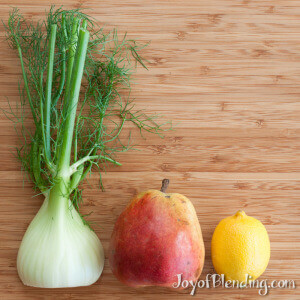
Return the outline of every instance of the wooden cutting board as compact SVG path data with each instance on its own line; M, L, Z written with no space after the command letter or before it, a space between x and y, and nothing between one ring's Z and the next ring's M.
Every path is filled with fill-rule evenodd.
M268 268L260 279L275 280L292 279L299 283L300 255L300 222L299 218L300 174L300 1L294 0L269 1L265 0L175 0L77 1L65 0L66 7L78 7L82 5L97 21L108 29L116 26L120 33L128 32L129 37L151 43L142 53L148 61L149 72L138 66L132 93L137 109L145 109L150 113L158 113L173 121L176 126L174 131L167 132L164 139L151 135L146 135L146 140L140 137L137 131L133 131L134 142L138 151L130 151L119 156L122 167L110 167L104 176L105 193L98 189L98 175L93 175L88 183L83 184L85 203L82 208L83 213L94 212L88 219L98 224L94 228L103 243L106 253L114 222L132 196L138 192L150 188L159 188L161 179L169 178L171 182L170 190L184 194L191 199L196 209L202 228L206 250L206 260L201 279L205 279L206 274L214 272L211 260L210 243L213 231L220 220L242 209L249 215L257 218L265 224L271 239L271 258ZM25 180L15 155L14 148L19 143L12 124L0 113L0 201L1 205L0 224L0 299L190 299L189 290L180 292L161 288L151 288L135 289L124 286L114 278L106 260L103 274L98 282L91 287L68 289L46 290L26 287L21 284L16 272L16 255L23 234L43 201L41 197L35 197L31 183ZM4 40L3 26L1 24L0 63L0 108L7 108L6 96L13 102L18 101L18 81L20 77L20 66L15 53L9 49ZM61 5L62 1L10 0L0 0L0 18L6 21L11 6L18 6L27 17L35 20L43 16L50 3ZM218 288L197 290L195 298L216 299L260 299L257 288L245 290ZM271 289L268 299L299 299L300 293L297 289Z

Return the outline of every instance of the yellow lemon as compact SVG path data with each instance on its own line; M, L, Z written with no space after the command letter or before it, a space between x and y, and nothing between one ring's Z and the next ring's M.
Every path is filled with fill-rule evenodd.
M270 243L267 231L262 223L258 220L252 217L248 216L243 211L239 211L234 215L226 218L221 221L216 228L212 237L211 250L213 264L215 269L218 274L224 274L226 280L234 280L243 281L247 280L247 275L248 273L248 278L253 280L259 277L265 270L268 264L270 257Z

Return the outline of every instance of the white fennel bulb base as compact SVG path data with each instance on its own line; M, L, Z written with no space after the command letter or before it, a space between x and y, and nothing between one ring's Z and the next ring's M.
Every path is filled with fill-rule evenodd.
M80 216L73 206L70 201L62 197L58 197L54 203L50 203L49 199L46 195L43 205L29 226L24 236L18 253L17 264L18 273L20 278L25 285L44 288L58 288L84 286L90 285L97 281L102 272L104 263L104 254L102 244L96 235L88 226L84 224Z

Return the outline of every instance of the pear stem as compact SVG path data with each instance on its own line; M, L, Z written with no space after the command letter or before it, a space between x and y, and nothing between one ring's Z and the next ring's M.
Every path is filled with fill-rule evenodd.
M162 182L161 190L160 191L164 193L165 193L169 185L169 179L163 179Z

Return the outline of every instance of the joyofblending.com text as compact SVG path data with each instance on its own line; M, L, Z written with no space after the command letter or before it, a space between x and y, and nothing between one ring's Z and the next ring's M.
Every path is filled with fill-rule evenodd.
M264 296L268 294L271 289L295 289L296 285L294 280L273 280L269 282L267 279L259 280L251 280L251 276L247 274L245 280L246 281L230 280L225 280L224 274L207 274L205 280L199 280L196 282L185 280L182 278L182 274L177 274L177 282L174 281L173 288L185 288L192 287L190 295L195 295L196 289L211 288L215 288L220 287L228 289L236 288L245 289L251 288L258 289L258 295Z

